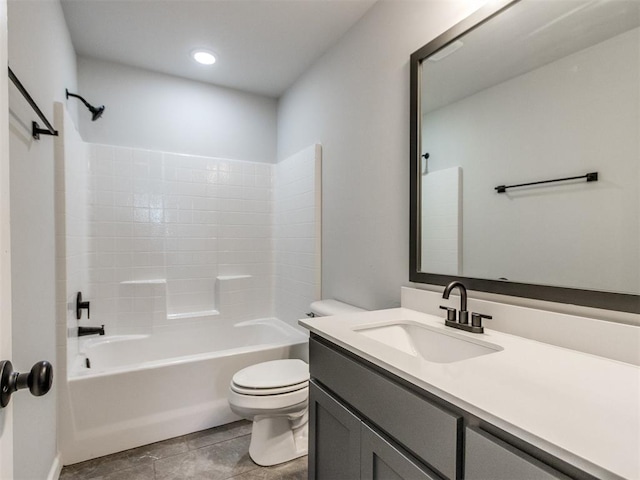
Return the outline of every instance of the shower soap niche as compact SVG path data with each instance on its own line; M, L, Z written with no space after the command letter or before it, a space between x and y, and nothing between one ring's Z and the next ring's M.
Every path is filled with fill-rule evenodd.
M220 313L218 310L212 309L208 310L193 312L182 313L168 314L167 317L169 320L190 319L206 317L219 315Z
M225 275L216 277L216 281L215 304L221 314L225 315L242 317L251 306L253 301L252 292L254 288L254 279L252 275Z

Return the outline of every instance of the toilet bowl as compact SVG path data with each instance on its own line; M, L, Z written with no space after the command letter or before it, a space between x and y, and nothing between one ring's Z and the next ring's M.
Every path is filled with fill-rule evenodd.
M308 414L309 368L307 363L298 359L286 359L265 362L250 366L239 371L233 376L228 393L228 399L231 410L236 414L253 422L249 453L252 460L258 465L269 466L286 462L307 454L308 450ZM314 302L311 308L315 316L322 316L353 312L361 309L334 300Z
M265 362L251 366L239 371L233 376L228 395L229 404L232 411L243 418L253 421L252 432L249 454L255 463L262 466L269 466L285 462L307 454L308 387L309 373L308 365L300 359L285 359Z

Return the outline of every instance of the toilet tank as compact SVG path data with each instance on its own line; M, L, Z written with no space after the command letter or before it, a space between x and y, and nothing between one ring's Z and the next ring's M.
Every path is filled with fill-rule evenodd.
M312 303L310 307L313 316L327 316L351 313L366 311L364 309L348 304L332 299L323 299Z

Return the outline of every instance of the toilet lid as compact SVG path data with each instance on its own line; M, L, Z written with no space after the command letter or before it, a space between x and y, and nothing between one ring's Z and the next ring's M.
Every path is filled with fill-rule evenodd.
M273 389L295 385L309 381L309 369L308 364L298 359L285 359L265 362L250 366L239 371L233 376L232 382L237 386L252 389Z

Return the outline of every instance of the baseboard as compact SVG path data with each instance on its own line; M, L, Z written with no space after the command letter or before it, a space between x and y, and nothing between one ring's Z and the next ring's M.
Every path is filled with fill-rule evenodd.
M47 476L47 480L58 480L62 469L61 454L58 452L53 461L48 475Z

